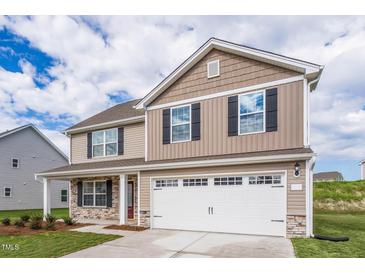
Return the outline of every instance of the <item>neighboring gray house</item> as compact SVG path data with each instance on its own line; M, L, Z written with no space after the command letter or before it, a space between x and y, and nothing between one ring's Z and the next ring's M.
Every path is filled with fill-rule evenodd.
M332 171L330 172L322 172L314 174L313 178L314 182L319 182L324 181L328 182L333 181L344 181L343 175L340 172L336 171Z
M35 180L34 174L46 168L54 168L68 164L68 158L43 134L34 126L30 124L0 133L0 210L33 209L43 208L43 184ZM68 207L68 194L69 182L60 182L57 184L53 184L51 189L52 201L52 208L63 208Z
M361 174L361 180L365 180L365 159L360 162Z

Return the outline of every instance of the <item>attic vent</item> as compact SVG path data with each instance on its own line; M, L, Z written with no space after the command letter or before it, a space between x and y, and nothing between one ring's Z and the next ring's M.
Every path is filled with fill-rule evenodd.
M219 60L215 60L207 63L207 77L210 78L216 77L219 76L220 72L219 67Z

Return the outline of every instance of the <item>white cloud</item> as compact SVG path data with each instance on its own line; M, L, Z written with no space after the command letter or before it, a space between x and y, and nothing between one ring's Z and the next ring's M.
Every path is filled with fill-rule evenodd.
M38 89L32 80L37 77L33 66L24 60L21 64L23 73L12 73L0 68L0 116L5 122L0 125L0 130L25 121L17 118L15 112L31 108L50 115L56 122L63 113L71 115L70 121L76 122L108 107L112 103L107 95L126 90L131 97L140 97L144 95L167 75L205 41L212 36L252 46L325 65L325 70L317 91L311 96L312 116L312 141L314 149L322 155L355 158L365 157L365 148L363 138L365 132L364 113L365 98L363 89L365 82L362 75L365 70L365 17L257 16L247 16L155 17L114 16L98 17L56 17L39 16L30 18L24 17L0 18L0 23L19 35L27 38L31 44L59 61L47 72L56 79L47 84L47 79L37 79L46 83L46 88ZM51 131L55 140L65 138L56 131ZM42 127L42 121L33 120Z

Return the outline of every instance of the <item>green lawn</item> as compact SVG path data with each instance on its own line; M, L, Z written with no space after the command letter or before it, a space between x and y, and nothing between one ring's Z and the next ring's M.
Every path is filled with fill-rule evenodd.
M314 233L317 234L331 236L348 236L351 240L347 242L333 242L314 239L294 238L292 241L295 251L297 257L310 258L343 258L347 257L354 258L365 258L365 214L350 214L328 213L320 213L314 215Z
M107 235L90 233L65 231L63 232L48 232L39 234L23 236L0 236L0 258L51 258L58 257L90 247L121 237L116 235ZM10 250L12 246L13 250Z
M352 182L326 182L314 183L314 234L318 234L326 236L348 236L351 240L347 242L333 242L314 239L310 239L296 238L292 240L295 251L297 257L338 258L350 257L351 258L365 258L365 181L354 181Z
M31 216L33 214L43 214L43 210L41 209L35 209L31 210L18 210L4 211L0 211L0 220L6 217L8 217L12 219L20 218L22 215L26 214ZM58 218L64 217L69 215L69 211L68 208L56 208L58 209L53 209L51 210L51 214L55 215Z

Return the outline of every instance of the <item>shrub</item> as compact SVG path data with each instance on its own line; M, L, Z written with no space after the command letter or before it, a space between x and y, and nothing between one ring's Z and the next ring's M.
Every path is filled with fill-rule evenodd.
M41 215L33 215L32 217L31 215L30 221L31 219L31 223L30 227L33 229L40 229L42 228L42 224L43 218Z
M73 225L77 222L72 218L67 216L68 217L64 217L61 219L63 219L65 224L69 225Z
M28 222L30 218L30 216L26 214L25 214L21 216L20 219L25 222Z
M6 217L4 218L3 218L1 222L2 222L3 225L10 225L11 221L10 222L10 218Z
M21 218L16 220L15 219L14 225L19 228L22 227L26 226L25 225L25 223Z
M47 223L55 223L56 221L56 217L50 214L47 214L45 217Z
M48 230L54 230L55 228L55 223L46 223L45 229L46 228Z
M55 225L56 219L56 217L50 214L48 214L45 216L46 222L46 229L53 229Z

